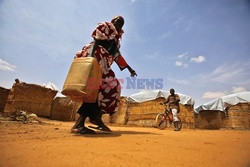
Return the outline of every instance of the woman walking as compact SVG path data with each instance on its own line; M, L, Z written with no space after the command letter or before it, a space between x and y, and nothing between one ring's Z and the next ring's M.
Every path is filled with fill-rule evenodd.
M84 126L85 118L89 117L91 123L98 125L97 129L105 131L111 131L103 122L101 119L102 114L108 114L112 115L117 111L121 89L119 82L115 76L115 74L111 68L112 63L115 62L119 67L121 71L127 68L131 74L131 77L137 76L136 72L130 67L122 56L119 50L120 46L120 40L124 32L122 28L124 24L124 19L120 16L116 16L109 22L99 23L97 27L92 34L94 40L88 44L89 45L84 46L82 50L77 52L75 58L86 57L95 57L99 64L102 70L102 83L99 89L99 93L97 101L94 103L88 103L84 102L78 111L78 113L80 116L73 127L71 131L75 133L92 134L96 132Z

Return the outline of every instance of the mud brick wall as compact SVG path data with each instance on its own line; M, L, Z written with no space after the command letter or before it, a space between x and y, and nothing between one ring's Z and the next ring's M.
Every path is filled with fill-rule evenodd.
M79 108L81 105L81 103L72 101L70 98L66 97L56 97L53 101L51 109L50 118L53 119L63 121L74 121L76 118L76 113Z
M158 113L163 113L165 110L165 106L158 104L166 100L163 98L158 98L158 99L146 102L140 103L129 103L128 110L128 120L127 124L130 125L137 126L154 127L155 125L155 118ZM180 113L177 115L182 119L183 127L186 128L194 128L194 117L193 106L180 104Z
M122 97L124 96L120 97L120 103L119 101L118 111L114 114L111 116L107 114L104 114L102 117L102 118L104 122L105 123L109 123L117 125L124 125L126 124L128 119L127 110L127 104L126 97Z
M223 113L221 111L215 110L211 110L209 111L200 111L200 113L199 114L195 114L195 128L202 129L220 129L222 125L222 121Z
M200 114L195 114L195 128L204 129L218 129L222 128L229 129L250 129L250 103L239 103L239 104L227 107L225 112L215 110L205 111L201 111Z
M50 117L51 106L54 98L57 93L57 91L43 87L43 86L33 84L21 83L14 83L12 87L8 96L8 97L4 110L5 113L14 113L21 110L32 113L39 115L37 116L46 117Z
M239 104L232 106L227 107L226 109L225 118L223 119L223 123L222 127L224 128L241 129L250 129L250 103L239 103Z
M10 90L11 89L5 89L7 88L0 87L0 112L3 112L4 110L4 108L6 104L7 100Z

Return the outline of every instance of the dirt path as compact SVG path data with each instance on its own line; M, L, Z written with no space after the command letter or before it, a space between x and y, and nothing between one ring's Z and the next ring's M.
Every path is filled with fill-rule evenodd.
M76 135L69 133L69 129L73 124L73 122L67 122L51 121L47 120L45 124L23 124L19 122L0 122L0 166L7 167L42 166L95 166L99 167L102 166L106 167L111 166L150 166L154 167L161 166L200 166L204 167L209 166L232 166L239 167L250 166L250 131L222 130L211 131L207 130L192 130L184 129L178 133L171 130L160 130L153 128L123 127L118 127L110 126L113 131L112 134L99 133L95 135Z

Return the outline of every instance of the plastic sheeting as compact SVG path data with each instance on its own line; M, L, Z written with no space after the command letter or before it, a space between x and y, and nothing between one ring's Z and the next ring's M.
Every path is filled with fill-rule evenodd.
M239 103L245 103L250 102L250 92L240 92L242 93L238 93L225 96L218 98L195 108L195 112L198 113L203 110L214 110L225 111L226 107L233 105L235 105Z
M166 99L170 94L168 91L160 90L154 90L152 91L147 91L134 94L130 96L128 96L126 100L133 103L140 103L157 99L157 98L162 97ZM188 96L179 93L175 93L178 94L180 97L180 104L186 105L186 104L190 105L194 105L195 102L194 99Z
M49 82L47 84L43 84L44 87L47 88L54 90L58 90L58 89L53 83Z

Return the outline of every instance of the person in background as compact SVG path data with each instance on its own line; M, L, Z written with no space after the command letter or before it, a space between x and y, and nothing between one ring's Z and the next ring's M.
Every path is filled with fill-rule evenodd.
M97 101L94 103L89 103L83 102L82 106L79 108L78 113L80 116L70 131L74 133L91 134L96 132L84 126L85 118L89 117L91 123L97 125L96 129L111 132L111 131L103 122L101 118L102 114L108 114L113 115L117 110L121 91L121 87L116 77L114 71L110 68L114 61L119 66L120 70L128 69L132 77L137 76L136 72L130 67L122 56L119 49L120 47L120 41L124 32L122 28L124 24L124 20L122 16L116 16L109 22L99 23L96 29L92 32L93 41L88 44L82 48L82 50L77 52L75 58L88 57L95 57L99 64L102 70L102 83L99 89L99 93Z
M20 83L19 79L15 79L15 83Z
M177 124L178 120L177 113L179 113L180 109L179 104L180 98L178 94L175 94L175 91L172 87L170 90L170 94L167 98L165 102L163 102L163 104L167 104L169 109L172 111L172 115L173 117L172 119L174 123L174 131L179 131L178 126L177 128Z

